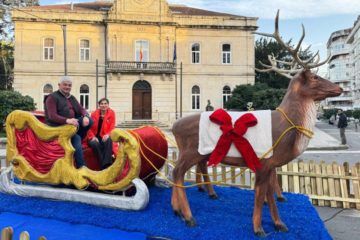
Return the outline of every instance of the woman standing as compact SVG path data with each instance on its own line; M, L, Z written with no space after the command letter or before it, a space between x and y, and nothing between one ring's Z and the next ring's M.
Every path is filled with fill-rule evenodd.
M93 119L94 123L91 128L88 132L88 144L93 150L97 156L100 162L101 168L104 169L112 164L112 154L116 152L116 145L111 142L110 133L115 127L116 118L115 120L115 114L113 110L109 108L109 99L103 98L98 101L99 108L91 114L91 118Z

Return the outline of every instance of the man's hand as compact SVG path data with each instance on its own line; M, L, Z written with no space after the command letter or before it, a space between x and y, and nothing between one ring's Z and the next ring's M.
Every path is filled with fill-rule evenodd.
M79 125L79 123L77 119L73 118L68 118L70 119L66 119L66 123L72 125L76 126L77 128Z
M83 118L82 125L83 127L87 127L88 126L90 121L88 117L86 116L84 117Z
M109 135L107 134L103 136L102 141L104 142L109 139Z
M99 142L98 138L96 137L94 137L90 140L93 141Z

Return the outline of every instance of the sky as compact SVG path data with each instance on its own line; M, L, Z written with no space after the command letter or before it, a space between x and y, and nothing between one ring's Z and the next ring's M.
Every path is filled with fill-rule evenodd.
M277 10L280 9L279 28L280 34L285 41L293 39L293 42L297 42L301 35L301 24L304 24L306 34L304 39L303 46L311 45L311 51L315 52L319 50L321 59L326 59L327 55L326 44L332 32L342 29L351 28L360 14L360 0L168 0L169 3L182 4L192 7L250 17L258 17L259 32L273 33L274 29L274 21ZM40 0L40 5L58 4L84 2L91 2L96 0ZM326 70L323 67L322 71Z

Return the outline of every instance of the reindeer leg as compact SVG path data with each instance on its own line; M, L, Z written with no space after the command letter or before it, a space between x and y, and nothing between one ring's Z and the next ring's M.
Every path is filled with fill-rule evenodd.
M180 206L178 196L178 188L177 186L173 186L172 189L172 191L171 204L175 215L179 215L181 214L180 211Z
M270 211L273 221L275 225L275 229L278 231L283 232L288 232L288 228L287 227L282 221L280 218L276 204L274 196L274 187L272 184L276 183L274 182L278 183L277 180L275 169L271 171L271 174L268 189L266 197L267 197L268 202Z
M196 184L201 184L202 182L202 174L201 169L199 165L200 164L199 162L196 166ZM203 186L204 185L198 185L197 188L198 186L198 191L200 192L204 192L205 190Z
M288 201L287 200L285 196L283 196L281 186L280 188L279 182L277 176L272 180L271 180L273 183L274 192L275 192L277 197L277 201L282 202ZM267 196L265 199L265 204L267 204Z
M266 234L262 226L262 210L265 199L269 184L271 174L271 169L269 169L269 166L266 166L267 164L264 164L262 169L257 171L256 173L255 192L255 200L253 214L253 229L256 236L261 237L266 237ZM268 161L264 162L268 163Z
M209 182L211 181L209 176L208 173L207 162L208 158L204 158L200 163L198 163L197 167L199 167L201 172L203 175L203 179L206 184L204 185L208 194L211 199L218 199L218 197L215 191L214 190L213 185Z
M173 182L176 184L176 185L174 185L173 184L172 191L171 204L175 215L180 216L182 215L181 212L179 200L179 192L180 190L178 186L176 186L177 182ZM179 153L178 162L182 161L183 159L181 152L181 150ZM176 165L173 171L173 179L176 180L176 177L174 173L176 171L174 170L178 168L178 166ZM177 170L176 170L177 173L179 171Z
M268 185L265 183L261 184L256 184L255 189L255 202L253 214L253 229L256 236L261 237L266 237L266 234L262 226L262 210L265 198L265 194L267 190Z
M192 227L196 225L196 222L192 215L190 207L186 195L185 188L179 187L184 185L184 176L187 170L197 163L201 161L201 158L197 159L192 156L181 155L181 157L179 156L178 162L173 172L174 178L174 182L177 186L173 186L173 195L172 204L174 212L185 220L187 226ZM191 161L186 161L186 159L191 159Z
M282 202L283 202L287 201L286 197L282 195L282 191L279 184L276 173L275 172L275 177L273 183L274 190L276 194L277 198L277 201Z

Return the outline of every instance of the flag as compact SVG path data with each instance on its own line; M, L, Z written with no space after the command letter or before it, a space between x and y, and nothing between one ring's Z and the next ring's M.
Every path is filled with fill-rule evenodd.
M141 63L143 59L143 55L142 46L140 46L140 61Z
M174 43L174 47L173 58L173 62L176 62L177 58L176 47L176 40Z

